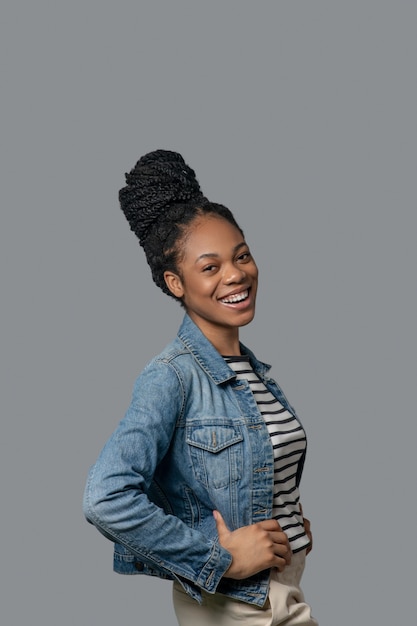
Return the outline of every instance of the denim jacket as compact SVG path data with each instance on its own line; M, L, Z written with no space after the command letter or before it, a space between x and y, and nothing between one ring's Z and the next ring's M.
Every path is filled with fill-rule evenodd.
M86 518L114 543L114 570L124 574L144 573L178 581L192 597L201 603L201 590L211 593L217 592L263 607L269 588L269 569L240 581L222 577L231 563L231 554L219 544L213 510L219 510L230 530L271 518L273 502L273 450L266 426L247 382L237 379L235 373L186 313L177 337L147 365L135 383L131 405L90 470L84 496L84 511ZM280 388L267 374L270 366L258 361L250 350L241 344L241 353L249 355L252 366L270 391L291 413L295 414ZM299 465L297 480L299 484L305 457Z

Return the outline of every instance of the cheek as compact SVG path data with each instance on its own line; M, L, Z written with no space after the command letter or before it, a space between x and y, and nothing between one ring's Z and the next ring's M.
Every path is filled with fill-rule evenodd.
M197 303L205 294L204 290L201 284L197 281L188 280L184 285L184 301L193 303Z

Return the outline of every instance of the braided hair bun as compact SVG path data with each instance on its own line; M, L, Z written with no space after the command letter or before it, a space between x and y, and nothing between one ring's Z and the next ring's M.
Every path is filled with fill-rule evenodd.
M130 173L125 174L127 185L119 191L119 198L121 207L130 225L131 229L137 236L141 245L145 242L151 226L167 211L175 204L185 204L190 202L199 203L207 202L202 193L194 171L185 162L183 158L179 153L160 149L142 156Z
M129 223L131 229L137 236L145 252L147 261L151 269L154 282L167 294L175 298L166 285L164 277L165 270L180 274L178 267L182 252L181 243L186 235L191 224L197 217L212 214L222 217L240 229L229 209L219 204L211 203L202 193L194 171L185 162L182 156L176 152L159 149L142 156L131 171L126 174L126 186L120 190L119 197L121 208Z

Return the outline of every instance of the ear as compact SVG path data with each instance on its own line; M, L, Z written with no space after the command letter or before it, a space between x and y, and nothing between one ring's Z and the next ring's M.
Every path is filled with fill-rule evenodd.
M164 271L164 279L168 288L174 296L178 298L182 298L184 294L184 290L181 278L176 274L170 271Z

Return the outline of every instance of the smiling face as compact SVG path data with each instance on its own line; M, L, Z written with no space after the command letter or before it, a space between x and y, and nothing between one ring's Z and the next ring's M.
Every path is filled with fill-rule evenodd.
M178 275L171 272L165 272L165 279L168 287L175 296L182 299L187 312L199 328L222 354L234 354L238 349L238 328L247 324L254 318L258 276L257 267L240 230L223 218L211 214L194 219L183 243L181 259L178 265Z

